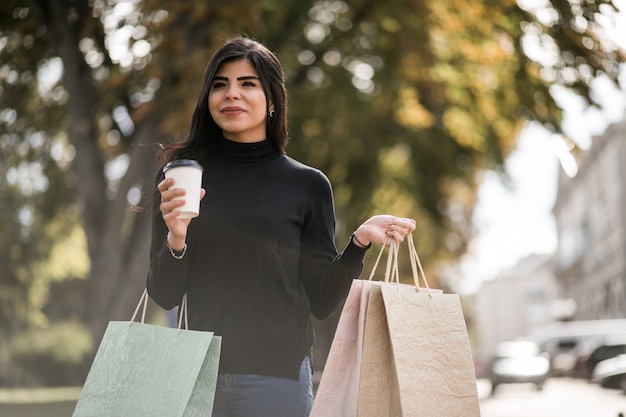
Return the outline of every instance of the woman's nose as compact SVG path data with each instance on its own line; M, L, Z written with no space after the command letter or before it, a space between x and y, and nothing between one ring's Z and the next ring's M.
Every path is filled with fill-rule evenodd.
M226 98L230 99L239 98L240 94L239 89L237 85L229 85L226 90Z

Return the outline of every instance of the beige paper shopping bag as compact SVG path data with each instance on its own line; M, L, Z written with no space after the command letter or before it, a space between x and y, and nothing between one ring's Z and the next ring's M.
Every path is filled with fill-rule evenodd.
M480 416L473 363L467 331L458 295L446 294L426 288L418 290L417 255L409 238L409 247L416 286L397 283L397 248L392 241L384 282L372 282L365 323L358 407L358 417L443 417L473 417Z
M395 375L394 363L390 338L382 295L381 286L376 282L367 281L365 285L370 287L363 339L363 345L359 385L358 408L360 417L401 416L400 403Z
M473 360L466 327L458 294L426 294L399 290L392 284L382 283L381 289L393 360L392 367L395 373L391 386L396 385L400 402L401 416L437 417L446 416L454 417L458 416L471 417L480 415Z
M316 395L310 417L357 417L357 407L363 335L369 288L363 285L364 281L354 280L343 308Z

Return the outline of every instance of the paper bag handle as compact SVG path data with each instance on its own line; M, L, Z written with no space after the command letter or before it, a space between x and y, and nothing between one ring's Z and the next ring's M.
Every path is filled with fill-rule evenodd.
M386 237L382 245L369 277L370 282L372 280L386 246L389 244L389 250L387 262L384 279L384 282L394 282L399 283L398 256L398 250L399 244L393 239ZM419 291L419 278L421 273L422 279L428 291L429 297L432 297L429 285L414 244L412 233L407 234L408 247L411 266L416 291Z
M421 263L413 240L412 233L408 233L408 244L411 266L413 274L414 282L416 287L416 291L419 291L419 277L421 272L422 279L428 291L429 296L432 298L431 291L425 274ZM418 266L419 268L419 274L418 271Z
M145 317L149 296L148 292L146 287L143 292L138 304L133 314L129 323L129 327L134 322L140 308L143 304L141 319L140 323L145 323ZM186 331L189 327L188 325L187 302L187 292L183 296L180 306L181 312L179 315L178 326L179 331L181 330L184 316L184 322L185 326L184 328Z
M381 250L380 250L378 255L372 268L370 275L368 279L370 281L372 281L380 260L386 246L390 238L386 237L381 246Z
M178 329L180 332L183 319L183 315L184 317L184 322L185 326L184 329L188 329L189 328L188 323L187 302L187 293L185 293L182 298L182 299L180 307L181 311L179 315L178 325Z

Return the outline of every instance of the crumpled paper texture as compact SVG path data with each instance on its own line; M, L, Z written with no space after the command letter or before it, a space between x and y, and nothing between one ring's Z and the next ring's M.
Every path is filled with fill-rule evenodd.
M393 356L390 337L380 283L375 283L370 288L365 326L359 392L358 417L402 417L400 402Z
M359 388L359 382L361 362L361 355L366 312L369 295L369 285L361 280L354 280L342 311L316 395L310 417L356 417Z
M311 417L480 417L480 412L471 349L459 297L454 294L443 294L441 290L433 289L429 290L421 288L416 293L414 285L354 280L342 312L316 396Z
M110 322L95 357L72 417L210 417L213 405L222 339L210 332L174 329L147 324L123 322Z
M480 416L479 405L473 361L469 339L459 297L455 294L432 294L432 299L428 294L415 292L414 288L408 291L393 284L384 283L380 286L391 348L392 361L389 365L394 376L391 382L391 416L412 416L427 417L458 416L469 417ZM377 292L372 291L370 299L370 310L373 303L372 298L377 298ZM399 398L400 409L394 406L394 398ZM380 337L386 336L381 332Z

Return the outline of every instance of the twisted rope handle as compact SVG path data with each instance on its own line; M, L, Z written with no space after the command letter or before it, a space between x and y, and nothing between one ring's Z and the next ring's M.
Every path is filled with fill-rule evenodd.
M183 319L183 315L184 316L184 320L185 328L183 329L187 330L189 328L188 323L187 302L187 294L186 292L183 296L180 307L180 311L178 325L178 331L180 332Z
M416 289L419 293L419 275L417 267L418 267L425 285L428 291L428 295L432 300L432 294L428 282L417 253L413 239L412 233L408 233L408 244L411 266L413 274L414 281Z
M395 282L399 284L398 253L399 244L393 239L386 237L382 245L379 253L373 267L368 280L372 281L380 260L387 244L389 243L389 250L387 262L384 279L384 282ZM409 255L415 288L418 293L419 291L419 282L420 272L428 293L429 297L432 298L432 294L425 274L418 256L413 239L412 232L407 235Z
M389 241L389 237L386 237L382 245L376 260L372 268L372 270L368 280L372 281L380 260L388 241Z
M145 288L140 299L138 304L133 314L129 323L129 327L133 324L141 306L143 305L141 319L140 323L144 324L148 301L149 296L146 288ZM183 296L180 306L181 311L179 315L178 326L177 326L179 333L182 328L183 317L184 315L184 322L185 326L184 328L186 331L189 327L188 325L187 302L187 292Z
M140 308L143 302L143 309L140 323L144 324L148 298L147 287L144 291L134 312L129 323L129 327L134 322Z

